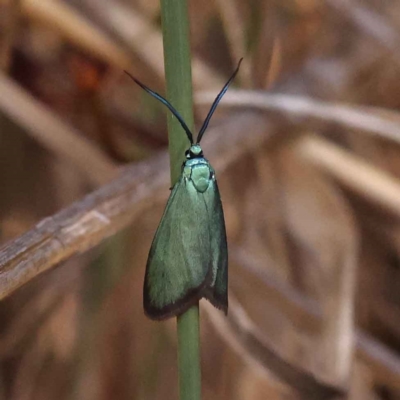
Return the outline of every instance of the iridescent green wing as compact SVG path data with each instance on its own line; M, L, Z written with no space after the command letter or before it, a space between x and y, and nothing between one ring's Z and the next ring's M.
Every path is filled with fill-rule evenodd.
M228 305L228 257L226 231L222 204L216 179L214 179L210 185L209 189L203 194L205 199L209 216L211 231L211 254L210 254L213 270L213 282L208 288L204 296L216 307L227 313Z
M210 221L203 195L196 190L191 181L182 176L175 186L168 201L161 221L154 238L149 254L146 270L144 286L144 311L151 319L163 319L180 314L198 301L203 296L204 288L212 283L213 275L210 254L212 253L210 231Z

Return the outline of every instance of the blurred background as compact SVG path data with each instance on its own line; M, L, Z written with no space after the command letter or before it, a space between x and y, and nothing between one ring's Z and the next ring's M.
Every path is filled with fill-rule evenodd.
M245 60L234 85L222 102L203 141L205 153L216 170L227 222L230 264L230 306L228 318L201 300L203 399L311 399L400 400L400 136L400 2L392 0L207 0L190 2L192 54L197 123L203 119L210 104L243 55ZM145 318L142 309L142 286L147 254L169 192L165 109L141 90L123 72L124 68L161 94L165 92L159 2L155 0L0 0L0 244L0 290L4 298L0 304L0 400L49 399L177 399L176 320L156 323Z

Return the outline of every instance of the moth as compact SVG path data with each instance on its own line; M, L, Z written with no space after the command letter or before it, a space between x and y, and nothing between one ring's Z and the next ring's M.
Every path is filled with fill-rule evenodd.
M183 313L202 298L206 298L217 308L227 313L228 305L228 259L225 223L220 195L214 170L203 154L200 142L218 104L238 72L242 59L236 69L215 99L194 142L192 133L176 109L163 97L150 89L128 73L135 83L166 106L178 120L189 140L190 148L185 152L186 160L183 164L180 178L173 187L164 212L150 248L146 269L143 292L143 302L145 314L150 318L156 320L163 320Z

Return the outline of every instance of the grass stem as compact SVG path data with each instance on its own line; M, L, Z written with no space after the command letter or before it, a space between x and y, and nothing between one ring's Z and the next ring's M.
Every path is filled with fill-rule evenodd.
M181 115L189 128L193 131L194 123L193 110L191 64L188 9L187 0L161 0L161 8L164 48L164 55L167 97ZM199 333L199 308L197 303L186 312L177 318L178 330L178 352L180 400L200 400L201 396L200 342ZM176 118L168 113L168 123L169 145L171 176L171 187L175 184L181 173L181 166L184 159L184 155L190 144L188 140Z

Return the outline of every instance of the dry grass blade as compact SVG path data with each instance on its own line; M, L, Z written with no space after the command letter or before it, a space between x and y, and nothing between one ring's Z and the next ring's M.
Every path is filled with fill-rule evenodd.
M277 21L278 9L273 1L266 1L260 4L261 11L260 9L261 16L259 16L261 23L262 24L258 34L256 47L252 53L252 79L255 87L264 89L269 87L273 83L274 83L281 71L282 64L282 50L281 33L278 27Z
M400 124L399 113L375 108L363 107L354 107L337 104L325 103L306 98L287 95L256 93L248 91L233 90L226 94L223 104L226 106L253 107L265 110L272 110L300 118L310 117L327 122L336 123L348 128L357 129L400 143ZM310 138L304 141L303 154L308 153L308 157L312 157L321 166L329 170L347 186L363 196L370 199L399 216L400 214L400 193L397 181L384 172L379 170L360 160L354 156L322 139ZM212 97L210 93L200 93L197 97L197 103L202 104L210 102Z
M298 145L299 152L310 161L330 174L351 191L376 204L400 218L400 181L349 152L338 147L326 140L319 138L313 137L302 139Z
M35 390L36 382L37 382L48 352L47 344L42 339L37 346L32 347L24 353L17 372L17 376L14 381L11 391L10 398L16 398L24 400L28 400L33 397Z
M271 51L269 68L267 69L268 73L265 74L265 78L262 82L261 87L263 88L267 88L276 81L281 71L282 55L281 42L279 38L275 38L273 42Z
M376 382L400 391L400 359L387 347L383 345L364 332L359 332L356 337L356 344L357 356L366 363L372 371L372 374Z
M31 297L27 303L23 304L16 316L12 321L8 329L3 332L0 336L0 354L3 359L13 356L19 349L32 343L35 339L43 326L55 315L57 315L56 311L60 308L60 304L64 303L65 299L75 294L71 289L73 286L78 292L80 271L79 264L74 260L68 263L68 268L60 269L51 277L45 277L44 281L51 282L44 290L40 290L37 294ZM43 288L43 281L40 281L38 287L41 283ZM25 334L29 331L29 337ZM62 338L64 334L57 336Z
M359 3L358 1L336 0L324 0L328 5L340 13L340 18L344 17L350 20L367 36L372 38L386 49L390 51L395 62L400 63L400 54L398 48L398 44L400 40L400 36L397 30L390 22L387 18L384 18L364 5Z
M160 198L162 188L167 187L168 173L165 167L167 160L165 155L154 158L151 162L145 162L128 168L121 176L102 188L55 215L45 219L34 228L4 247L0 253L0 298L3 298L36 276L75 254L88 250L127 225ZM218 135L209 133L210 139L204 147L211 157L218 156L218 168L224 169L230 163L251 149L255 149L266 139L262 123L263 118L252 115L247 117L239 116L218 129L222 132ZM227 147L225 138L228 131L231 146ZM254 134L250 138L246 133L250 126Z
M126 51L122 48L102 31L97 28L81 16L65 3L57 0L21 0L21 10L24 15L33 20L42 23L46 26L52 27L55 31L63 36L71 43L111 65L116 67L121 70L128 69L131 65L131 61Z
M97 16L101 18L103 24L113 31L125 44L130 49L136 54L163 80L164 74L162 40L162 36L160 31L132 8L126 6L118 2L100 1L96 1L96 6L91 8L96 11ZM206 64L194 56L192 63L193 85L197 88L211 88L220 87L225 80L220 76ZM84 0L90 7L91 0Z
M245 22L243 18L244 16L235 1L225 0L218 0L217 3L220 15L222 20L230 51L232 60L236 61L241 59L246 55L245 36L244 37L245 29ZM244 87L249 87L251 80L251 74L250 58L246 56L243 60L239 77L238 76Z
M85 139L74 129L56 117L47 107L36 100L33 96L26 92L4 74L0 74L0 110L17 124L22 127L39 143L53 153L62 158L67 160L80 169L87 178L96 185L105 183L115 176L117 172L117 167L98 149Z
M287 234L296 251L296 261L293 267L296 285L311 296L318 299L323 310L324 322L321 332L321 343L317 374L333 384L342 387L347 387L351 374L354 322L355 273L358 257L358 231L351 211L341 192L321 173L299 156L294 148L287 147L281 151L278 159L282 198L281 202L287 229Z
M225 96L220 106L245 108L249 107L263 110L276 111L296 119L312 118L329 123L336 123L348 128L362 130L393 141L400 144L400 116L398 112L369 107L359 107L334 103L325 103L321 101L305 97L279 94L273 94L250 91L232 89ZM197 105L204 105L212 102L213 96L212 92L202 92L197 94L195 100Z
M262 261L249 254L245 249L238 247L230 248L229 254L231 262L239 266L234 272L230 278L231 287L244 284L253 288L259 296L258 299L261 304L266 304L278 308L286 316L287 316L296 328L310 331L314 333L321 331L322 310L315 301L306 297L289 285L273 276L267 269L261 267L265 264L274 265L272 260ZM256 291L256 284L261 284L262 290Z
M288 385L300 394L301 398L310 399L330 399L343 393L339 388L326 384L307 372L293 365L282 358L279 353L259 329L248 317L245 311L232 295L229 299L230 305L229 315L227 319L216 312L207 305L208 315L222 336L227 337L236 342L236 347L238 343L253 360L267 370L271 371L277 378Z
M243 250L235 247L231 253L232 255L231 260L241 268L235 270L234 281L238 279L253 286L253 282L249 278L252 274L256 280L263 283L264 293L258 297L258 301L263 304L265 308L276 307L286 316L290 317L291 322L295 322L295 327L300 329L305 328L310 332L310 323L313 333L318 332L323 325L323 315L321 307L315 300L311 300L295 289L286 284L279 283L265 271L264 265L265 261L262 262L254 259L245 254ZM355 338L355 346L357 358L368 363L373 378L377 384L386 385L397 390L400 389L400 358L396 356L385 346L381 344L364 332L360 331L356 331ZM222 322L218 318L217 323L217 329ZM211 308L210 312L213 318L215 313ZM308 323L306 327L299 318ZM226 330L224 330L222 335L225 339ZM260 326L261 321L257 321L257 325ZM233 333L227 333L228 337ZM269 320L264 323L270 324Z
M7 24L6 28L3 28L2 36L0 40L0 69L3 71L7 71L10 65L11 59L11 55L20 26L20 0L10 0L5 4L0 4L3 8L2 11L4 14L3 18L5 19Z
M314 372L319 378L338 387L346 387L350 376L353 344L354 273L357 257L357 232L351 213L343 196L325 176L298 155L295 147L285 146L274 148L274 153L263 156L271 160L275 167L275 180L280 183L274 187L279 204L274 214L282 214L280 224L283 228L286 252L290 261L289 269L285 277L280 257L276 257L276 244L264 238L264 252L255 257L256 250L249 244L257 235L263 239L266 231L258 221L264 221L264 225L276 229L269 215L269 204L261 203L260 197L268 191L267 184L260 180L255 181L258 191L252 191L250 197L258 200L249 206L256 211L252 216L246 215L250 222L246 232L253 228L255 232L245 243L245 248L240 253L240 258L234 253L234 264L245 264L247 270L258 271L257 278L245 281L245 273L232 271L231 287L258 327L281 351L281 355L293 363ZM317 311L310 301L305 302L297 296L294 286L319 302ZM272 275L281 277L281 284L274 283L262 266ZM323 314L321 325L309 314ZM309 310L306 315L293 305ZM313 346L308 343L306 337L313 337ZM282 290L286 294L282 300L278 295ZM264 261L257 270L258 259ZM245 250L253 255L245 255ZM299 354L309 354L304 358Z
M50 290L51 291L45 291L45 293L37 299L35 299L23 309L21 315L18 315L8 331L0 337L0 353L3 358L10 357L16 350L17 346L26 339L26 332L30 332L31 338L32 339L39 329L54 312L59 305L63 298L67 294L67 290L63 290L56 293ZM40 310L40 314L38 316L38 310Z

